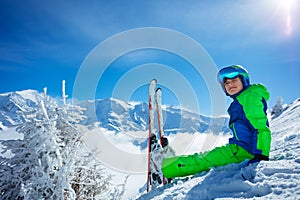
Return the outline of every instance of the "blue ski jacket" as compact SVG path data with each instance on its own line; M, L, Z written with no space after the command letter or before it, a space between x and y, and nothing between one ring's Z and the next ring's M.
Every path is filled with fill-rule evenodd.
M267 108L267 104L266 102L269 98L269 93L263 85L259 84L254 84L246 88L238 94L232 97L233 101L228 109L228 114L230 115L229 126L233 133L233 137L229 139L229 144L236 144L242 147L259 159L268 160L270 150L271 138L271 133L270 131L266 112Z

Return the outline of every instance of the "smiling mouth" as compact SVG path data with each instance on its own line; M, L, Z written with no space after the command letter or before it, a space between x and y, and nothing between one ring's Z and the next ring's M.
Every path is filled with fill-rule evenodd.
M232 87L228 90L231 91L236 89L236 87Z

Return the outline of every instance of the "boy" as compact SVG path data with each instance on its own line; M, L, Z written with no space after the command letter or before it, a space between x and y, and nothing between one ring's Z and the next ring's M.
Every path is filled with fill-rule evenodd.
M213 167L222 166L233 163L238 163L248 159L252 162L256 162L262 160L269 160L269 156L271 139L271 134L268 123L266 111L267 107L266 101L269 99L269 93L263 85L259 84L250 85L249 75L246 69L239 65L234 65L221 69L218 74L218 80L222 87L226 95L231 97L233 101L228 109L228 114L230 115L229 126L233 133L233 137L229 139L229 143L225 146L219 147L204 153L196 153L193 155L164 158L162 162L162 171L165 177L169 178L193 175L202 171L206 171Z

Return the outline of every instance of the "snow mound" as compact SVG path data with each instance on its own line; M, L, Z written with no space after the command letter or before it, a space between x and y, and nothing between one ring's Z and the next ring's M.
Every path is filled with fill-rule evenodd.
M207 199L253 199L255 196L255 199L296 199L300 197L300 162L293 160L287 161L282 160L278 161L260 162L260 163L247 166L247 161L239 164L233 164L213 169L208 172L203 172L188 180L180 179L169 185L160 188L147 194L145 194L138 198L139 200L154 199L186 199L190 200Z

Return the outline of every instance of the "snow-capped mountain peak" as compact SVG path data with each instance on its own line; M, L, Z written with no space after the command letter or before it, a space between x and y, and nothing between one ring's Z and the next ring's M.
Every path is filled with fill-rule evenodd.
M148 112L148 104L141 102L126 102L119 100L109 98L111 99L102 99L91 101L85 101L79 104L81 107L86 108L85 115L87 115L87 119L82 124L89 125L99 122L101 127L118 132L121 131L143 131L147 130ZM213 119L181 108L177 106L163 106L164 125L166 135L178 132L208 132L208 131L216 133L229 131L227 127L227 117L222 117Z
M147 121L148 123L148 107L147 103L141 102L127 102L112 98L107 99L87 100L80 103L79 106L85 109L84 114L86 117L81 123L91 128L95 128L95 125L116 132L139 131L146 131L148 128ZM164 126L166 135L173 134L180 132L187 132L191 133L198 132L228 133L230 131L227 127L227 117L212 118L201 115L177 106L172 106L162 105L163 110ZM11 92L0 95L0 121L2 122L2 126L13 126L18 124L24 122L24 118L17 113L17 112L29 107L35 107L37 103L36 97L39 95L39 92L32 90L25 90L23 91Z
M39 93L33 90L25 90L27 91L14 92L10 92L2 94L0 94L0 121L1 123L0 130L5 129L5 127L9 127L14 126L20 123L24 122L24 117L22 112L28 108L36 106L36 102L32 100L34 96Z

